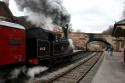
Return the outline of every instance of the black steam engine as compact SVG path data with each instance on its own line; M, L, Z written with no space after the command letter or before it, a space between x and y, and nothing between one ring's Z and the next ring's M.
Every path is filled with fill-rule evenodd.
M62 38L60 34L55 33L51 31L46 30L41 28L35 27L31 27L31 28L26 30L26 41L27 41L26 43L27 47L26 45L26 50L27 60L29 60L30 64L35 64L39 63L47 65L50 64L55 64L56 62L65 61L69 59L70 57L68 56L72 53L73 49L71 48L70 48L68 39L65 37Z

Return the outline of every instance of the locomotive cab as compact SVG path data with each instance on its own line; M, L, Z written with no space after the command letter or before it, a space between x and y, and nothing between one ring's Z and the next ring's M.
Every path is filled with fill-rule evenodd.
M38 64L40 60L42 60L46 58L50 58L50 56L53 56L53 44L50 42L53 42L54 38L52 33L48 31L41 28L35 27L34 26L26 30L26 40L27 38L26 43L26 50L27 60L31 60L27 62L30 62L30 64ZM31 62L35 61L34 62L34 63Z

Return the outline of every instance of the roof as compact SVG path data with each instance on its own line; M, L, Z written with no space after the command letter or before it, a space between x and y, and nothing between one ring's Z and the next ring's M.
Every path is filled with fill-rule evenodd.
M125 24L125 19L121 20L115 23L116 24Z
M125 29L121 26L118 25L124 25L125 27L125 19L124 19L122 20L121 20L115 23L114 26L112 33L112 36L119 37L125 37Z
M26 29L24 27L18 24L5 21L1 20L0 21L0 25L5 26L6 26L19 29Z

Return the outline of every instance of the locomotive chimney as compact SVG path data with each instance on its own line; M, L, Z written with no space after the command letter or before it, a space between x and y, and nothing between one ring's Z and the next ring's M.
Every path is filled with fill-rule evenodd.
M64 37L67 38L68 38L68 31L69 25L67 24L61 29L63 29Z

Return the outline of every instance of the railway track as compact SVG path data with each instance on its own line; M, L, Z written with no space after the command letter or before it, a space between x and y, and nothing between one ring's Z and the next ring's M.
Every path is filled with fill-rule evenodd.
M81 79L83 79L87 74L93 67L97 62L100 58L102 54L103 53L93 53L92 55L80 61L79 62L72 65L70 65L70 67L62 69L62 71L58 71L51 74L47 76L43 76L42 78L38 78L33 80L27 81L24 82L27 83L79 83Z
M37 74L34 78L42 77L45 73L46 76L46 73L52 73L52 72L62 68L68 65L75 63L75 61L76 61L87 56L88 55L93 54L91 53L83 53L83 51L77 51L73 53L71 58L72 58L71 62L67 62L64 64L62 64L58 65L58 64L54 66L53 65L51 69L50 67L48 72L48 69L46 72ZM12 72L14 71L15 72L19 70L20 72L20 70L23 71L27 70L28 68L24 66L20 66L22 67L18 67L14 69L13 68L11 69L12 68L3 70L0 71L0 83L5 83L7 80L8 82L8 78L10 78L11 71ZM17 76L16 77L16 78L14 78L9 79L9 81L13 81L9 83L26 83L23 81L28 80L29 80L30 77L27 77L27 72L23 72L23 74L22 72L20 76L20 74L16 75L16 74L14 74L14 76L13 75L13 73L11 77L13 77ZM25 68L24 67L26 68L22 70L21 68ZM77 54L77 58L76 56ZM19 77L21 76L21 78ZM4 82L2 82L3 80Z

